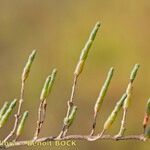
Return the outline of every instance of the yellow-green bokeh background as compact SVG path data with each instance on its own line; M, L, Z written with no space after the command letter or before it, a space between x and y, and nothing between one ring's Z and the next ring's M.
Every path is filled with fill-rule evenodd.
M23 136L19 139L25 139L32 138L35 129L37 117L37 111L39 103L39 96L45 79L54 67L58 68L58 76L53 91L48 100L47 114L45 123L40 136L57 135L61 128L63 118L66 112L66 103L70 95L74 69L76 64L81 50L92 28L99 19L102 24L88 58L83 72L79 79L75 99L75 103L78 107L78 111L76 120L70 129L69 134L88 134L91 128L94 103L105 78L108 70L112 66L114 66L115 72L113 80L98 119L97 126L97 132L101 131L104 122L113 108L116 102L120 97L124 91L128 82L130 71L134 64L138 62L141 66L138 76L134 85L134 92L132 102L128 112L127 123L127 129L126 134L138 134L142 132L142 121L146 102L149 96L150 82L150 70L149 66L150 60L150 2L146 0L111 0L107 1L103 0L42 0L1 0L0 3L0 100L0 106L6 100L11 100L19 97L20 89L20 78L22 70L28 56L33 49L37 49L37 56L33 65L29 80L27 81L25 93L25 98L23 110L29 110L30 113ZM149 149L150 143L148 142L145 143L133 141L127 141L119 142L109 141L83 142L77 142L77 147L23 147L27 150L42 149L70 149L109 149L113 150L118 149L129 149L144 150ZM0 138L3 139L10 131L14 122L12 117L7 124L1 131ZM113 134L117 133L120 125L120 121L122 113L120 113L116 121L108 133ZM18 150L19 148L13 148Z

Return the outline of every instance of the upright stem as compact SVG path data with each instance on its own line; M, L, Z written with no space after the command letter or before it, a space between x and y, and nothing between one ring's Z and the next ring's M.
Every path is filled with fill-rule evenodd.
M121 122L121 126L119 132L116 136L116 138L121 137L123 136L126 128L125 127L126 119L127 109L123 109L123 117Z
M41 122L44 122L46 117L46 112L47 106L47 102L48 101L44 100L43 107L43 121Z
M143 125L143 135L145 133L147 125L149 120L149 117L146 113L144 118Z
M93 121L92 130L90 134L90 136L93 136L95 131L96 125L97 113L94 113L94 117Z
M40 132L44 121L43 116L43 111L42 113L43 109L43 105L45 100L41 100L38 111L38 116L37 125L34 137L33 139L34 141L37 140L38 136ZM45 118L45 117L44 116L44 118Z
M55 78L56 78L57 70L58 69L53 69L52 73L46 78L44 85L42 89L41 95L40 97L40 101L41 101L39 106L38 113L38 117L37 124L35 132L33 139L34 141L37 140L37 139L42 127L45 120L46 113L47 103L47 99L51 91L54 84Z
M19 122L21 111L23 101L24 91L25 84L24 80L22 80L21 89L21 91L19 103L17 114L15 114L15 121L14 126L12 130L9 134L4 140L4 142L8 141L15 133L16 130Z
M101 89L96 102L94 108L94 115L93 119L94 117L93 122L92 129L90 135L91 136L93 136L94 132L95 132L96 124L97 115L100 110L102 105L104 101L104 99L108 90L108 88L109 86L113 75L114 69L112 66L109 70L109 73L108 71L107 77Z
M73 105L73 101L75 93L75 90L77 82L77 76L75 74L72 88L70 100L68 102L68 108L66 117L68 117L70 113L71 109Z
M74 78L72 88L70 99L68 100L67 105L68 107L66 117L69 117L70 112L74 104L73 105L74 94L75 96L75 91L77 83L78 76L76 75L74 75ZM61 131L58 137L60 137L60 138L66 135L68 131L68 125L67 127L64 123Z

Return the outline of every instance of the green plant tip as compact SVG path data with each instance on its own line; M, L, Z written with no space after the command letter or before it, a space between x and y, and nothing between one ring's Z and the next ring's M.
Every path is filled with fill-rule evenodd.
M0 121L0 128L3 127L3 126L7 121L13 110L16 105L17 101L15 98L10 104L8 108L2 117Z
M47 98L49 95L51 91L54 84L55 79L57 74L57 69L53 69L52 73L50 73L52 74L47 77L42 90L40 98L42 100L47 99Z
M94 107L94 111L95 113L99 112L100 109L105 97L107 91L109 86L114 72L114 68L112 66L109 70L108 75L107 73L107 77L104 83L104 85L103 85L98 97Z
M75 118L77 110L77 106L73 106L72 111L70 113L68 118L67 116L64 120L64 124L68 126L69 128L71 126Z
M22 80L24 83L27 78L28 78L32 64L34 60L36 54L36 50L33 50L29 57L27 62L23 70L22 76Z
M36 50L33 50L29 57L29 60L32 61L34 60L36 54Z
M77 76L79 76L81 73L84 67L85 62L88 56L89 51L91 47L96 36L98 30L100 26L100 25L99 21L98 24L97 22L93 29L88 39L88 40L85 45L81 52L79 60L75 69L74 75L75 74Z
M6 101L0 111L0 121L2 117L5 113L9 106L9 102Z
M130 81L133 82L137 74L137 72L140 66L139 64L135 64L135 65L131 73L130 77Z
M16 105L17 101L17 99L15 99L10 103L9 108L13 109Z
M127 96L128 95L124 94L123 95L120 100L116 103L115 108L113 110L104 124L104 130L105 130L109 129L116 119L117 116L119 112L122 107L125 100Z
M25 125L25 122L28 116L28 111L26 111L24 112L19 125L18 126L16 133L17 137L21 135L22 132Z
M50 74L46 79L46 80L43 87L41 94L40 99L43 100L47 98L47 94L49 85L51 78Z
M51 91L54 84L54 82L56 78L57 73L57 69L53 69L51 76L51 79L48 86L47 97L48 97Z

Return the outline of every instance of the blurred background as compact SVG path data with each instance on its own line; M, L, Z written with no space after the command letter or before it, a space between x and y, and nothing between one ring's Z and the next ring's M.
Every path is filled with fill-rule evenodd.
M75 103L78 107L78 111L76 119L74 123L69 130L69 134L89 134L91 129L93 114L93 108L99 92L109 69L112 65L115 69L115 73L110 87L97 121L97 128L96 132L99 133L102 129L104 122L112 110L116 102L125 90L129 80L130 72L135 63L140 63L141 67L135 82L132 102L128 112L127 121L126 125L127 129L126 134L138 134L142 133L142 124L145 106L149 97L150 81L150 70L149 66L150 62L150 29L150 2L146 0L125 0L127 1L113 0L108 1L102 0L62 0L47 0L43 1L37 0L15 0L11 1L5 0L1 0L0 3L0 90L0 107L5 100L10 101L15 98L19 98L20 92L22 70L29 55L33 49L37 49L37 55L32 68L30 76L26 84L24 102L22 111L29 110L30 114L24 131L24 135L20 137L20 140L27 139L31 139L35 131L37 116L37 111L39 104L39 98L45 79L51 72L55 66L58 70L58 75L52 92L48 99L47 116L42 130L40 136L58 135L62 126L63 117L65 116L67 106L66 103L70 95L73 78L73 73L81 51L95 23L99 20L102 24L92 47L83 72L79 78L75 98ZM150 145L149 141L145 143L134 141L121 141L117 142L111 141L100 141L92 142L78 141L76 147L38 147L39 150L47 149L67 149L71 150L76 149L109 149L113 150L119 148L123 150L127 149L146 150ZM0 139L3 139L9 133L13 126L14 120L13 115L1 130ZM117 133L119 129L122 112L120 112L115 124L106 132L113 135ZM27 150L38 148L36 147L22 147ZM21 149L19 148L11 148L14 149Z

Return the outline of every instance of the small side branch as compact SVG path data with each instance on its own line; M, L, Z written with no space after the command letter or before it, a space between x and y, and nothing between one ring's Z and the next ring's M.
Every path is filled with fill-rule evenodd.
M67 115L66 116L68 117L70 113L71 109L73 106L73 101L75 93L75 91L77 83L77 77L75 74L72 88L71 95L71 96L68 102L67 101L68 106Z
M46 114L47 103L47 99L51 91L56 77L57 71L57 69L53 69L52 74L47 77L42 90L40 98L40 103L38 111L38 117L36 130L33 138L34 141L37 140L38 136L40 133L42 127L45 120Z
M78 76L76 75L75 74L72 87L71 96L67 103L68 108L67 109L67 113L65 118L68 118L74 104L73 101L75 93L75 91L77 83ZM62 137L61 138L67 134L68 130L69 127L66 125L64 123L61 131L58 137Z
M102 105L107 92L109 86L113 75L114 69L112 66L109 70L107 77L102 87L96 102L94 108L94 116L92 128L90 135L92 135L90 136L94 135L95 130L96 126L96 121L98 113L100 110Z
M19 122L21 111L22 106L23 102L24 90L25 86L25 82L23 81L22 80L21 91L19 103L17 114L15 114L15 121L14 126L12 130L8 135L3 141L5 142L9 140L15 133L16 130L19 123Z
M41 100L38 111L38 116L37 125L34 137L34 141L35 140L37 139L43 125L44 121L45 116L44 118L43 116L43 111L44 113L43 107L44 109L43 103L44 105L44 100ZM45 111L46 111L46 110L45 109Z
M92 130L90 134L91 136L94 135L95 130L96 126L97 113L94 113L94 117L92 126Z
M116 136L117 137L122 137L120 136L124 135L125 129L126 131L125 125L126 121L125 123L126 119L127 109L124 109L123 112L123 117L121 122L121 126L119 132Z
M21 78L21 88L20 97L18 109L17 114L15 114L15 121L14 126L12 130L9 134L4 140L5 143L7 141L14 135L19 123L19 121L21 114L21 110L23 102L24 92L25 87L25 83L29 75L33 61L34 61L36 53L36 50L33 50L31 54L30 54L27 62L23 70Z

